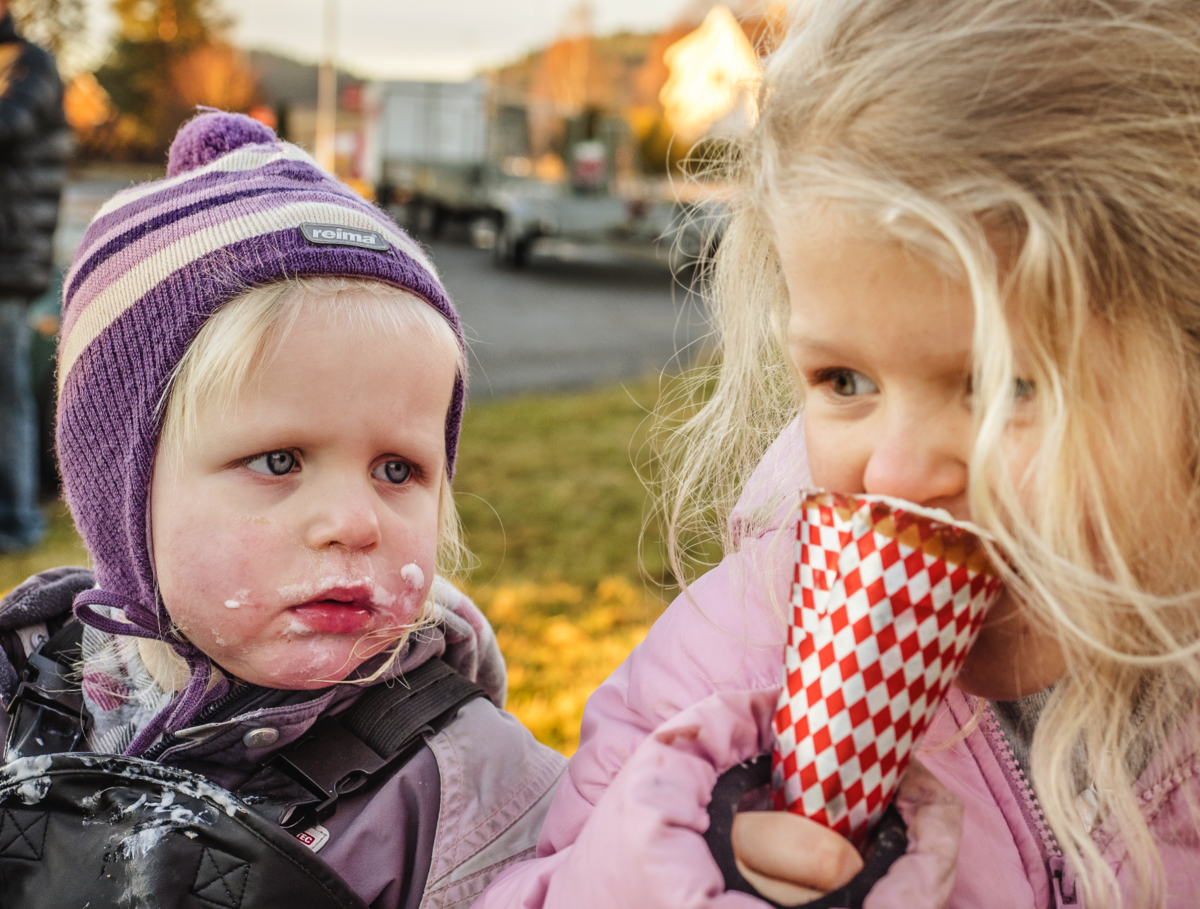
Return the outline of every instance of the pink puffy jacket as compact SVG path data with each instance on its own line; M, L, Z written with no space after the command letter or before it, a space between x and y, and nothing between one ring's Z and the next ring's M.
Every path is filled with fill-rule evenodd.
M745 894L728 892L701 836L708 823L706 808L716 778L733 765L767 751L772 745L771 723L781 682L784 627L774 604L788 604L794 555L790 536L766 529L704 576L668 608L645 640L589 699L583 719L581 744L560 784L540 836L536 858L503 872L475 905L476 909L611 909L615 907L702 909L763 909L765 904ZM937 748L969 723L977 702L954 689L932 725L918 756L936 780L910 773L896 801L909 826L909 851L869 893L866 909L934 909L938 907L1021 909L1082 905L1035 800L989 708L976 728L954 746ZM1177 743L1158 754L1137 782L1138 794L1165 863L1168 907L1197 906L1200 889L1200 836L1191 821L1186 802L1200 803L1200 755L1193 736L1181 735ZM797 490L809 483L802 431L797 423L779 438L753 476L732 520L762 502L772 489ZM1119 875L1125 848L1119 832L1102 824L1093 834Z

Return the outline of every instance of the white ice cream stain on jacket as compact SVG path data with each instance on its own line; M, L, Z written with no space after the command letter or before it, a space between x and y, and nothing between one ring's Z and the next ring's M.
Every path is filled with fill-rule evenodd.
M52 755L42 755L17 759L5 765L0 771L0 783L14 783L41 776L50 769L53 760Z
M51 786L51 780L46 777L25 780L17 788L18 795L23 803L27 805L34 805L41 801L47 794Z
M133 818L136 828L113 843L114 851L125 859L131 860L127 866L128 877L122 899L126 905L157 905L153 901L160 867L151 856L155 849L172 831L195 838L195 828L210 827L215 823L214 808L222 809L232 818L246 809L227 791L200 779L174 781L174 789L164 787L160 792L157 802L144 794L132 804L120 810L120 815ZM204 806L197 811L175 801L178 793L200 800ZM136 779L138 774L128 774Z
M415 563L410 563L402 567L400 573L402 578L413 588L419 590L424 587L424 575L420 566Z

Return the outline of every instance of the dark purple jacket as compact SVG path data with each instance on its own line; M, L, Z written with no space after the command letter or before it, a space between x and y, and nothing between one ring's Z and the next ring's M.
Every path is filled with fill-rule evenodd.
M382 786L339 802L337 812L322 824L331 835L318 854L374 909L418 909L469 906L492 878L509 864L532 856L554 788L566 764L564 757L538 743L514 717L501 709L506 691L505 666L489 624L468 598L439 578L434 587L438 624L410 641L397 669L402 674L437 656L485 690L491 700L478 699L467 704L443 731L429 738L421 751ZM365 688L336 686L314 692L282 692L266 689L231 718L181 731L157 760L201 774L229 789L235 789L278 750L298 738L321 717L347 709ZM7 702L16 691L15 666L46 631L45 622L66 614L76 593L93 585L91 573L83 569L58 569L35 576L0 600L0 695ZM279 736L269 747L250 748L248 732L272 728ZM8 716L0 713L0 734L6 732Z

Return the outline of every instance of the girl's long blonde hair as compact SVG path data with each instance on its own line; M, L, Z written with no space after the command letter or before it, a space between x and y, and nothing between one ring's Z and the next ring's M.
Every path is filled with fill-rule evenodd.
M788 34L767 62L755 130L729 155L728 176L738 189L715 261L705 281L718 357L695 381L708 400L689 420L663 424L663 500L673 569L685 581L689 543L706 534L735 547L727 521L742 486L769 444L800 410L781 344L788 306L772 225L794 225L833 206L929 259L969 287L975 311L974 394L977 432L968 487L974 519L994 533L1007 582L1038 625L1061 641L1069 666L1038 722L1031 749L1032 782L1056 841L1077 872L1086 905L1121 906L1116 877L1101 852L1113 830L1126 842L1134 906L1164 904L1163 865L1132 787L1136 776L1176 731L1200 690L1200 139L1200 4L1183 0L808 0L797 5ZM1026 474L1011 478L1004 468L1004 440L1017 376L1035 381L1043 440ZM1102 831L1095 835L1077 810L1072 755L1081 749L1099 797Z

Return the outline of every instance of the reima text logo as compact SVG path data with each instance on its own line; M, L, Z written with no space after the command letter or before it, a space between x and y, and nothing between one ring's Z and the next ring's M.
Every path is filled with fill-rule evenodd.
M309 242L316 244L345 246L384 251L390 249L389 245L379 232L349 228L337 225L306 222L300 225L301 232Z

